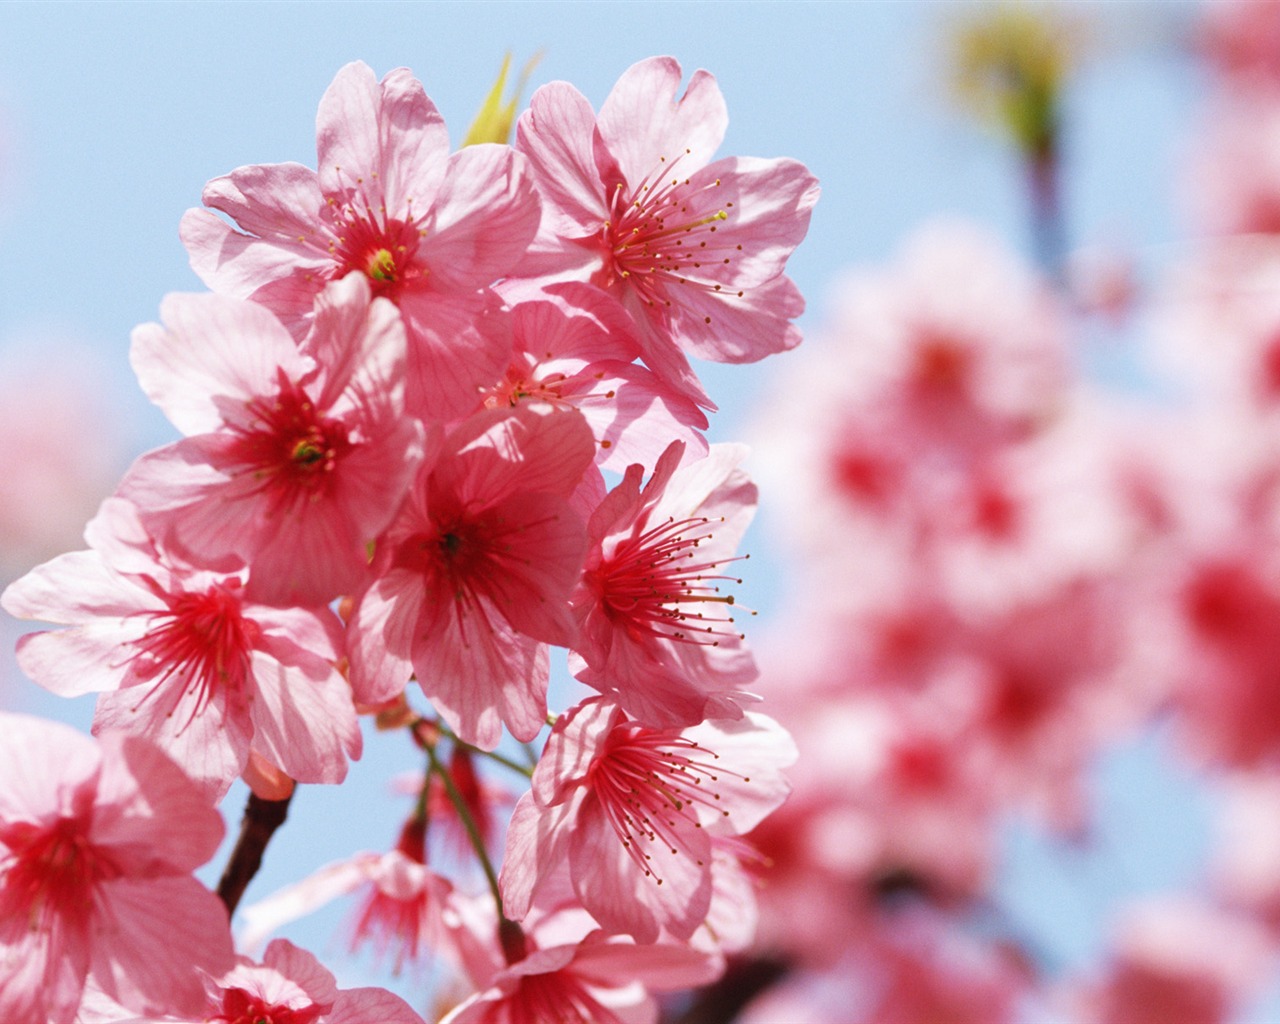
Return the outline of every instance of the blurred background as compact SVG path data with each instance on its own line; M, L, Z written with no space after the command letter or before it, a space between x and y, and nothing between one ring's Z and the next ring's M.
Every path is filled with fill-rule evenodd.
M759 612L749 634L765 670L759 690L801 744L795 799L757 839L773 867L761 892L760 944L735 966L725 989L670 1007L671 1020L832 1021L991 1021L1280 1021L1273 951L1280 919L1280 430L1280 258L1280 4L792 3L3 4L0 13L0 582L81 543L80 530L134 456L176 436L135 385L127 361L131 328L156 317L165 292L202 290L176 234L207 179L246 163L313 162L315 105L339 66L360 58L381 74L405 64L421 79L459 143L509 50L518 64L540 51L528 88L566 78L598 106L626 66L659 53L717 75L731 118L722 154L796 157L820 179L823 197L788 271L808 298L802 349L752 366L697 368L717 404L710 439L751 441L762 495L742 601ZM390 782L422 765L406 736L371 733L346 785L300 792L246 903L358 849L389 849L410 803ZM348 955L350 904L334 904L282 931L334 969L342 986L385 984L425 1010L433 982L429 963L394 977L368 953ZM90 726L93 700L59 701L20 676L10 652L24 625L1 619L0 706ZM233 833L245 795L238 785L222 807Z

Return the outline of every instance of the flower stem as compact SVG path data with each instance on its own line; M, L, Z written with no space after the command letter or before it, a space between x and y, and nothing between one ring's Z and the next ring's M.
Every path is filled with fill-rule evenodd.
M440 761L435 749L435 742L416 727L413 731L415 739L428 757L431 769L439 775L448 796L467 834L482 868L495 901L501 928L509 928L512 923L505 917L501 892L496 874L478 827L464 799L446 766Z
M532 766L524 765L495 751L491 751L476 747L463 741L441 721L434 724L439 733L449 739L457 746L477 755L485 757L498 764L508 769L519 773L527 778L531 778L533 769L536 764L536 757Z

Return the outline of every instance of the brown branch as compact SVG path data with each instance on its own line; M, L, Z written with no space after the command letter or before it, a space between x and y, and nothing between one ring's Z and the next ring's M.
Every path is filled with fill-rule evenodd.
M785 977L791 968L785 962L765 957L747 959L731 960L724 976L718 981L696 992L691 1002L672 1020L672 1024L730 1024L752 999Z
M292 795L292 792L282 800L264 800L251 792L247 802L238 839L217 887L217 894L227 908L229 918L233 915L249 883L260 868L264 851L273 834L285 822Z

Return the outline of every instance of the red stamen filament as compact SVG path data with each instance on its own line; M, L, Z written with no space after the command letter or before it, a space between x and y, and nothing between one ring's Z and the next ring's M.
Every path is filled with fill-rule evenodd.
M607 614L633 633L717 647L723 637L745 638L730 627L736 620L730 615L709 614L701 608L735 605L735 597L722 594L714 581L742 584L742 579L711 572L738 557L714 561L699 561L697 548L712 537L712 519L699 517L678 521L671 518L637 536L621 542L595 576Z
M711 808L727 818L729 813L718 806L722 796L714 788L722 777L732 777L748 783L750 778L716 764L720 756L683 737L636 727L629 736L592 764L587 778L632 861L661 886L663 880L653 872L652 856L644 851L642 842L663 844L672 855L680 855L679 820L698 829L697 807Z

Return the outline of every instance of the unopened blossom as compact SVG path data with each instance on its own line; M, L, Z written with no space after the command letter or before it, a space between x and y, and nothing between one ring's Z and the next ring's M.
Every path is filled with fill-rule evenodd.
M544 725L549 664L546 644L568 644L574 627L567 600L580 572L585 544L582 522L568 502L592 461L595 446L585 420L573 410L558 410L545 403L525 403L475 414L438 442L398 517L381 538L373 568L374 581L361 595L349 625L350 676L359 701L378 704L399 694L413 674L442 716L464 741L490 750L498 744L504 724L519 740L531 740Z
M18 660L26 674L60 697L99 692L93 730L119 729L144 735L159 745L218 797L247 766L252 752L298 781L337 783L346 776L347 759L360 756L361 739L349 686L334 666L341 648L340 623L330 610L277 609L247 600L244 573L221 573L195 569L167 551L146 532L133 505L117 497L107 501L85 532L90 550L61 555L9 586L0 602L11 615L64 625L68 628L27 635L18 644Z
M581 630L571 649L570 667L578 679L612 697L633 716L654 726L691 725L709 717L732 717L741 713L738 701L753 699L739 689L757 676L755 664L734 619L734 597L726 590L739 581L732 573L736 547L755 511L756 488L737 467L745 454L743 446L715 445L706 458L680 465L684 444L673 441L658 461L647 483L642 484L644 466L630 465L621 483L602 501L587 524L591 544L581 582L572 599Z
M356 271L366 277L377 295L391 299L401 310L408 339L408 397L411 407L424 416L447 418L467 413L475 403L479 389L501 376L511 344L491 315L500 305L488 286L513 271L534 236L540 217L538 198L520 155L499 144L470 145L451 155L445 124L419 82L404 68L393 70L380 83L367 65L355 61L340 70L321 101L317 118L317 172L295 163L246 166L207 183L204 204L229 216L242 230L238 231L208 210L191 210L183 219L181 233L195 270L213 290L252 300L272 310L300 335L312 313L312 302L326 284Z
M645 361L655 372L704 404L709 404L684 355L726 362L748 362L797 345L801 335L791 321L803 311L803 298L784 272L787 257L804 236L819 191L815 180L798 161L732 157L712 162L727 125L726 106L713 76L699 69L680 98L681 66L671 57L654 57L633 65L618 81L596 117L582 93L563 81L539 88L517 126L517 148L528 156L545 208L543 231L559 246L562 271L605 288L630 310L641 330Z
M147 528L198 565L227 568L252 565L248 594L271 604L318 606L361 586L367 564L367 544L392 520L420 458L419 428L404 413L404 332L394 306L380 299L370 300L370 287L360 275L350 275L318 296L312 332L300 348L272 314L250 302L214 295L169 295L161 309L166 325L144 325L135 331L131 358L143 387L188 438L142 456L123 480L119 492L136 503Z
M194 1007L200 1002L200 971L218 973L230 967L233 954L224 906L190 874L214 854L224 833L221 819L197 786L151 743L118 733L105 734L96 742L63 725L19 715L0 714L0 1021L71 1024L88 978L106 995L130 1006L154 1009Z
M712 897L712 835L743 835L783 802L790 788L780 769L795 761L795 747L786 732L765 716L753 713L737 720L705 722L689 729L651 729L630 718L612 702L596 696L559 718L533 776L533 788L517 805L510 827L500 881L507 915L517 921L527 915L538 888L566 859L572 887L583 907L610 933L629 934L641 943L654 943L661 929L678 940L688 939L707 917Z

